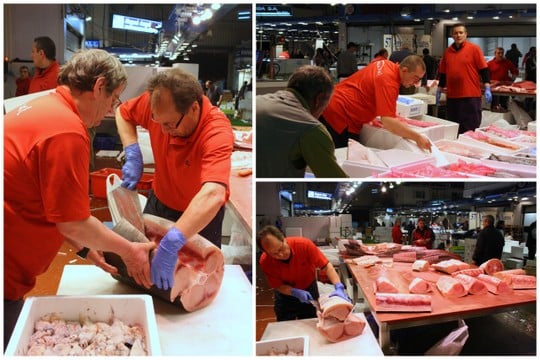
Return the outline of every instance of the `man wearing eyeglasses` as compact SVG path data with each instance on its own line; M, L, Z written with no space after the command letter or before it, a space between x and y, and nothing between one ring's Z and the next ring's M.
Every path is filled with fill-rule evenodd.
M266 277L269 286L274 289L274 310L278 321L302 319L317 317L316 310L310 302L319 298L316 275L317 268L325 271L328 278L335 287L335 291L329 296L338 296L346 300L351 301L345 292L344 286L340 281L339 276L333 266L311 240L303 237L284 237L283 233L276 227L269 224L260 230L256 239L258 247L263 250L259 263Z
M375 61L336 85L333 94L325 111L319 119L326 126L333 138L336 148L347 147L349 138L357 139L363 125L369 123L379 116L385 129L401 137L415 141L421 149L431 150L431 142L427 137L417 132L398 119L396 115L396 109L400 86L409 87L419 82L425 74L425 65L421 57L416 55L410 55L398 64L388 60Z
M173 68L158 73L150 79L146 90L142 95L124 102L116 112L116 125L127 156L122 169L123 187L134 190L143 173L143 159L137 139L136 125L148 129L155 163L155 175L144 212L171 220L176 223L161 240L152 262L152 280L158 288L166 290L173 286L173 273L180 249L185 245L187 239L198 233L219 247L221 246L221 233L225 204L229 196L229 182L234 136L230 122L224 113L210 103L197 79L190 74L178 68Z

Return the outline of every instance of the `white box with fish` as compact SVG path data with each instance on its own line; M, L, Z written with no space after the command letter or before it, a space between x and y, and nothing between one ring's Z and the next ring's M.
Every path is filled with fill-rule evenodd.
M92 296L55 296L33 297L27 298L22 309L5 353L6 356L17 356L26 355L30 339L34 331L35 323L43 317L52 314L65 321L79 321L81 317L88 317L90 321L110 322L114 318L119 319L127 325L140 325L144 332L147 356L161 356L161 351L152 297L148 295L94 295Z

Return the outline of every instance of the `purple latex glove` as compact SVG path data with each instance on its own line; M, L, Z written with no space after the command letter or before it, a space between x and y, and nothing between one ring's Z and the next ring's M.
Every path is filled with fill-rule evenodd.
M165 290L173 287L173 275L178 257L178 252L185 244L187 240L182 232L175 227L172 227L165 235L162 239L159 245L151 264L151 278L153 283L159 288Z
M143 171L143 159L141 151L138 142L130 145L125 148L125 158L126 160L122 168L122 173L123 181L121 185L122 186L130 190L135 190L136 187L142 175Z
M302 290L303 289L292 288L291 293L291 295L297 298L300 302L304 303L308 303L313 300L312 296L311 295L308 291Z
M352 303L352 302L348 296L345 292L345 288L343 284L341 283L337 283L333 286L335 286L335 291L330 294L329 297L336 296L337 296L343 299Z

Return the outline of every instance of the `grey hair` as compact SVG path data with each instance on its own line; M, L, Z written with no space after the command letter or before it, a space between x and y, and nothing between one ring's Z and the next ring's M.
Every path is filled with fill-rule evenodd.
M111 95L114 90L127 83L127 73L121 62L113 55L101 49L91 49L89 50L81 50L75 53L68 62L61 67L58 77L58 84L67 86L71 89L75 89L81 91L92 91L97 79L104 76L106 92Z
M147 90L152 94L156 91L156 95L160 96L159 88L164 88L170 90L177 110L181 113L185 113L196 100L200 105L202 104L203 90L201 85L195 77L189 73L179 68L173 68L158 73L150 79L147 86Z
M418 55L408 55L399 65L400 68L406 68L410 71L415 71L418 66L421 66L423 72L424 71L426 70L426 66L424 62L422 57Z

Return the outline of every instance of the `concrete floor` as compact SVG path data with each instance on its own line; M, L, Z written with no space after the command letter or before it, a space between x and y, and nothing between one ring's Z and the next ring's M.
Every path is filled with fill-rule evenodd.
M468 327L469 337L459 355L490 355L494 356L513 355L524 355L535 356L537 352L536 345L536 304L534 304L508 312L474 318L464 319ZM385 349L385 355L423 355L431 346L458 327L457 321L447 323L396 330L390 334L394 345L389 349ZM257 266L256 281L256 341L260 340L268 323L277 321L273 310L273 290L269 289L263 274ZM378 335L378 328L370 313L364 312L374 334Z

